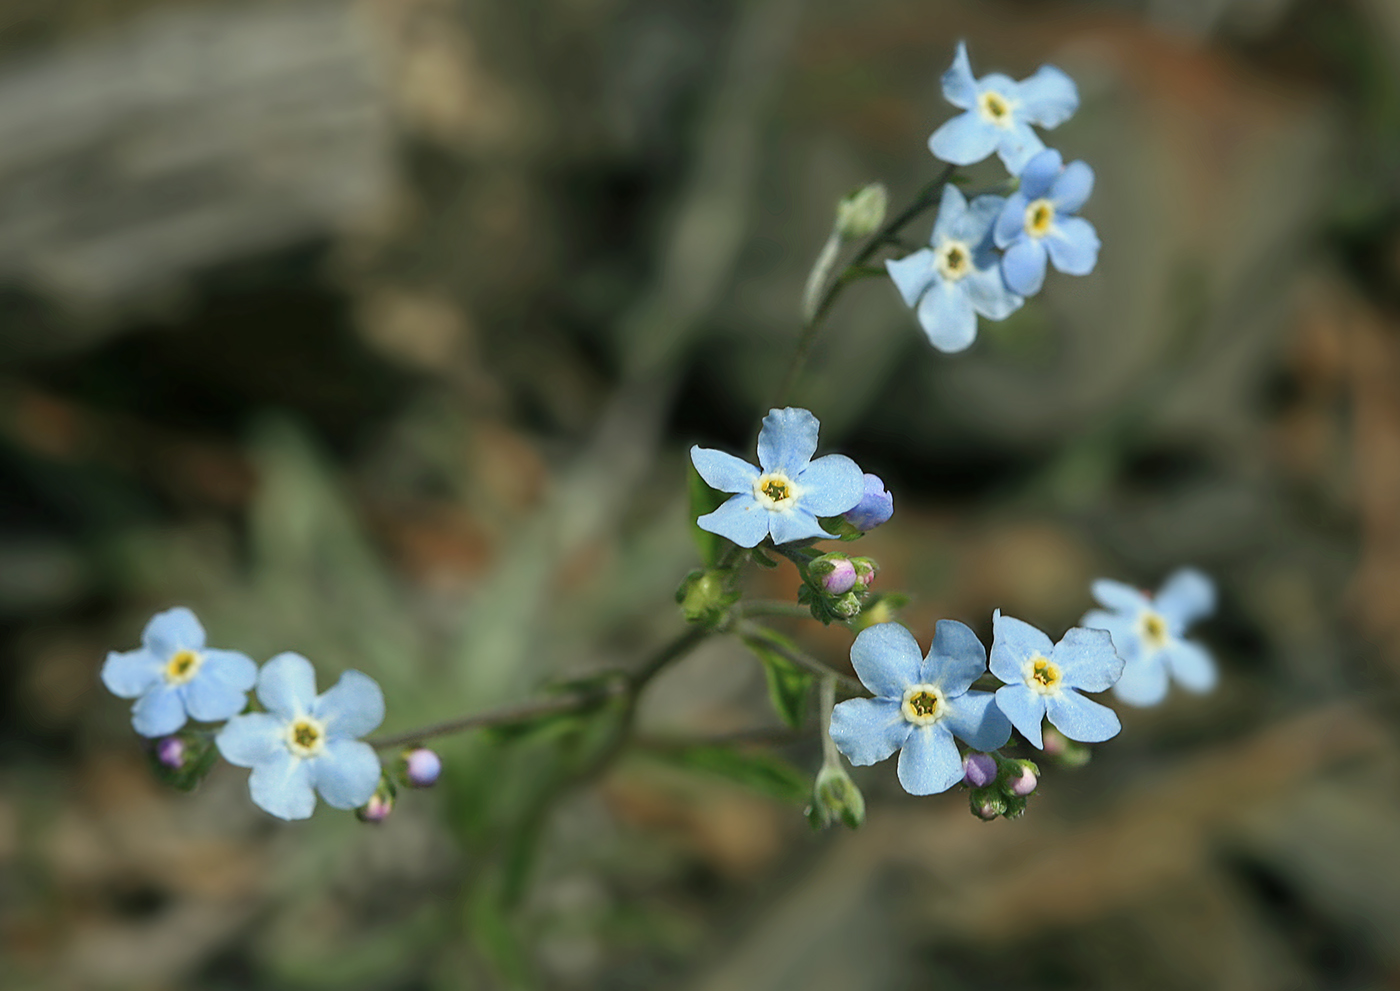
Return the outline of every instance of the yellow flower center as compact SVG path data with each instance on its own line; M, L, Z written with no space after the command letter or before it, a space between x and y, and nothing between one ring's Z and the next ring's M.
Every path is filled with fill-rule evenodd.
M949 239L944 241L937 252L935 263L937 269L944 278L953 281L963 278L972 270L972 252L965 242Z
M755 498L763 508L775 511L782 511L790 508L800 493L800 488L784 473L779 471L761 474L755 481L753 488Z
M287 746L295 756L306 758L319 754L325 748L325 728L322 723L307 716L302 716L293 721L287 729Z
M1039 694L1047 695L1057 693L1063 676L1060 668L1048 659L1042 656L1036 656L1026 665L1026 685Z
M985 119L999 126L1008 127L1012 121L1010 102L1000 94L994 91L985 91L979 95L978 102L979 110Z
M1030 236L1038 238L1045 236L1051 229L1055 212L1053 203L1049 199L1043 198L1031 202L1026 209L1024 226L1026 231Z
M1145 646L1149 651L1159 650L1166 645L1169 639L1169 634L1166 620L1160 614L1146 609L1141 615L1139 621L1139 631Z
M926 725L936 722L946 714L947 706L946 700L941 690L933 685L913 685L904 692L901 710L906 721L918 725Z
M178 651L170 658L165 667L164 676L168 684L175 685L184 685L194 678L202 664L202 656L197 652L186 648Z

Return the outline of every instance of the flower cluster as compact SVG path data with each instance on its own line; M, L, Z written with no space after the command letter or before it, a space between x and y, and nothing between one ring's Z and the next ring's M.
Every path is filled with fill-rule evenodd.
M973 165L996 151L1019 187L1010 197L988 194L968 200L951 184L945 185L928 247L900 259L886 261L886 268L906 304L913 308L932 345L945 353L964 350L975 341L978 315L994 320L1004 320L1042 287L1047 261L1066 274L1086 275L1095 267L1100 243L1092 224L1076 215L1093 190L1094 172L1081 160L1065 164L1059 152L1045 147L1031 125L1052 129L1073 115L1080 102L1076 86L1060 69L1046 65L1020 83L997 73L974 79L965 45L960 42L953 65L942 78L944 98L965 112L941 125L928 140L933 155L953 165Z

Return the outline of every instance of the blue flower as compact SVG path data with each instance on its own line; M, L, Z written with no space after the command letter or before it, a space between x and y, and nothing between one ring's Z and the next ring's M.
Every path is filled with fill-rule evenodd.
M315 689L315 673L309 661L297 653L282 653L271 659L257 675L257 697L267 711L238 716L230 720L216 737L217 748L231 764L252 768L249 783L252 802L273 815L288 820L309 818L316 805L315 791L333 808L352 809L367 803L380 782L380 762L372 746L356 739L375 729L383 719L385 707L382 691L374 680L357 671L346 671L335 686L318 696Z
M702 529L724 536L742 547L754 547L770 534L774 544L831 536L821 526L816 517L837 516L856 506L864 495L864 480L859 466L843 455L828 455L812 461L817 445L819 420L808 410L793 407L772 410L764 420L758 440L758 457L762 470L727 453L697 446L691 448L692 461L702 478L714 489L735 494L713 512L696 520Z
M948 353L964 350L976 339L977 313L994 320L1005 319L1025 301L1006 287L992 241L992 227L1005 202L1003 197L985 195L974 198L970 206L957 188L950 184L944 187L939 211L930 239L930 248L921 249L902 259L886 261L886 268L907 305L917 308L918 319L933 346Z
M1028 296L1038 292L1044 279L1047 256L1059 271L1073 275L1086 275L1095 267L1100 245L1095 229L1088 221L1072 215L1082 207L1092 192L1094 177L1092 169L1080 160L1064 166L1059 151L1047 149L1032 157L1021 173L1019 190L1007 199L996 222L994 236L996 245L1006 250L1001 264L1006 284L1021 295Z
M1093 582L1093 595L1107 610L1090 610L1080 622L1084 626L1108 631L1120 656L1126 663L1122 677L1114 687L1115 695L1126 703L1137 706L1158 705L1167 695L1169 676L1192 692L1203 693L1214 687L1217 677L1215 665L1209 653L1197 644L1182 638L1188 625L1214 612L1216 595L1212 579L1196 569L1185 568L1171 575L1154 598L1120 582L1103 579Z
M864 483L864 492L860 501L857 505L843 514L845 520L861 532L866 532L888 521L893 515L893 497L886 489L882 480L874 474L865 473L863 477Z
M829 730L833 741L854 765L871 765L901 750L897 777L910 794L925 795L945 791L963 779L965 769L953 737L958 737L977 750L993 750L1007 743L1012 728L990 693L967 691L986 668L986 650L973 631L959 621L939 620L927 659L912 634L899 623L887 623L868 627L855 638L850 659L860 679L876 698L847 700L834 707Z
M941 77L944 96L950 103L966 112L942 124L929 139L929 149L939 159L957 165L969 165L980 161L996 150L1010 173L1018 175L1028 160L1045 146L1030 125L1053 128L1069 118L1078 107L1079 97L1074 81L1057 67L1042 65L1035 74L1019 83L997 72L974 80L965 44L960 41L952 67Z
M1104 691L1116 682L1123 670L1123 663L1114 650L1113 642L1102 630L1073 628L1055 645L1044 633L1023 621L994 613L994 638L990 663L991 671L1006 684L995 693L996 703L1020 733L1037 748L1043 748L1042 721L1047 715L1052 725L1070 739L1085 742L1101 742L1117 734L1122 726L1113 710L1086 698L1078 691Z
M205 631L193 613L187 608L177 607L153 616L142 633L142 648L125 652L109 652L101 674L105 686L119 697L137 699L132 709L134 729L145 737L161 737L179 730L189 718L205 722L222 721L242 711L258 674L256 664L242 652L205 648Z

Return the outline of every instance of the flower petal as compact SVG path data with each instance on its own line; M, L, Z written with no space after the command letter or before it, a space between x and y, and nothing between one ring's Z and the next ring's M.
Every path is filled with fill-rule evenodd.
M1053 660L1062 670L1065 687L1095 692L1106 690L1120 678L1125 663L1115 650L1111 635L1105 630L1076 627L1069 630L1054 649Z
M865 477L854 461L843 455L833 454L811 461L796 479L803 490L798 502L799 507L819 516L834 516L842 514L858 505L865 496Z
M1044 243L1044 239L1025 237L1012 243L1003 256L1001 267L1006 285L1011 291L1024 297L1034 295L1042 287L1046 269L1047 251Z
M813 514L804 507L797 506L785 512L767 512L769 531L775 545L784 544L800 540L816 538L829 540L832 536L824 529Z
M374 793L380 781L381 765L375 751L369 744L349 739L335 739L327 742L325 752L310 762L314 786L328 805L338 809L353 809L365 804Z
M1153 606L1160 614L1181 631L1196 621L1213 613L1216 607L1216 589L1213 581L1201 571L1193 568L1183 568L1173 573L1165 582L1153 601Z
M123 698L134 698L144 694L161 683L164 662L145 647L125 652L109 652L103 666L101 677L104 684L113 694Z
M1023 669L1028 660L1038 655L1049 658L1054 648L1050 638L1033 626L1025 622L1003 614L995 610L993 624L993 642L990 658L990 667L993 674L1007 684L1022 685L1024 680Z
M375 680L359 671L347 670L341 676L338 682L315 700L311 710L312 714L325 723L327 738L331 740L350 738L356 739L372 731L382 723L385 712L385 702L383 692Z
M1104 630L1110 634L1116 652L1125 662L1129 662L1141 652L1141 639L1137 631L1136 613L1130 615L1102 610L1089 610L1080 621L1078 626L1089 629Z
M1024 192L1019 191L1006 198L994 226L994 243L999 248L1004 249L1017 240L1025 237L1025 214L1030 202Z
M132 723L137 733L146 737L155 737L167 735L181 728L188 719L184 701L178 688L161 684L139 698L132 708Z
M196 675L183 689L186 706L190 716L201 721L222 721L240 713L247 705L247 693L254 687L258 672L256 664L247 656L235 651L207 649L202 652L202 663Z
M953 231L960 230L968 209L967 201L955 184L949 182L944 185L941 195L939 208L930 237L930 245L937 245L947 238L957 236Z
M934 254L929 248L923 248L899 260L889 260L885 262L886 269L905 303L912 308L917 304L918 300L935 280L934 265Z
M1010 128L1002 131L997 152L1008 172L1013 175L1019 175L1029 161L1045 147L1044 143L1031 127L1023 121L1016 121Z
M941 77L942 91L945 98L953 106L966 110L974 106L977 95L977 88L971 70L965 42L959 41L952 65Z
M995 694L996 704L1008 718L1017 731L1038 749L1043 749L1042 724L1046 708L1045 697L1032 691L1022 683L1004 685Z
M1006 744L1010 737L1012 727L1008 718L1000 709L993 694L979 691L965 694L948 700L949 712L944 722L951 732L975 749L983 751L994 750Z
M1020 193L1026 197L1027 201L1040 199L1050 192L1063 167L1062 155L1054 148L1046 148L1033 155L1019 175Z
M976 340L977 318L969 296L959 284L939 279L924 296L918 307L917 317L931 344L941 352L954 353L964 350Z
M1020 102L1019 117L1046 128L1054 128L1074 114L1079 105L1079 95L1074 81L1063 71L1051 65L1043 65L1032 75L1018 84L1016 95Z
M950 224L948 236L966 241L975 249L989 240L989 236L995 223L1005 204L1005 198L991 194L984 194L976 197L969 203L964 213L954 223Z
M232 717L217 734L215 741L220 753L229 763L243 767L254 767L270 759L277 751L286 749L285 742L286 725L280 719L268 713L251 713Z
M1157 705L1165 698L1168 688L1168 671L1164 660L1159 653L1149 657L1128 658L1122 675L1113 687L1114 696L1131 706L1144 707Z
M932 154L940 160L957 165L971 165L984 159L996 150L1004 132L995 125L983 119L977 110L969 110L945 122L929 137L928 146Z
M726 452L697 446L691 448L691 459L698 473L709 486L721 492L736 493L751 491L753 483L760 473L756 467Z
M316 798L313 789L313 776L309 761L293 756L286 748L282 748L254 767L249 780L250 795L254 803L274 816L286 820L297 820L309 818L315 810Z
M992 320L1003 320L1023 305L1024 298L1011 291L1006 283L999 265L993 262L990 267L976 269L964 278L963 283L967 296L976 312Z
M919 676L921 682L938 685L948 697L962 695L986 670L987 651L985 647L972 629L959 621L939 620L936 625L934 638L928 656L921 665Z
M193 612L185 607L176 607L155 615L148 623L143 631L142 638L143 645L160 660L167 660L176 652L183 649L197 650L203 647L205 640L205 631Z
M309 661L301 655L293 652L285 652L275 656L262 667L257 680L257 696L266 709L287 721L309 712L316 698L314 669Z
M819 421L809 410L788 406L782 409L772 409L764 419L758 440L758 458L764 471L782 470L793 478L804 469L814 454L818 443Z
M1049 191L1049 196L1056 208L1057 212L1068 215L1077 213L1092 193L1095 177L1092 168L1082 161L1075 161L1068 164L1055 180Z
M1134 616L1143 609L1150 607L1151 603L1149 597L1130 585L1109 579L1098 579L1092 583L1091 590L1095 599L1106 608Z
M923 657L919 644L910 631L901 624L892 622L870 626L858 634L851 647L851 662L862 683L877 696L889 699L901 700L905 691L910 685L918 683Z
M1213 689L1217 681L1216 666L1210 654L1202 647L1191 641L1177 640L1166 647L1162 653L1173 678L1185 688L1195 693L1204 693Z
M698 518L696 522L701 529L720 535L743 547L754 547L768 535L770 511L759 505L751 493L741 493L733 496L714 511Z
M1057 216L1052 228L1042 239L1056 269L1069 275L1087 275L1095 268L1100 247L1100 242L1093 226L1083 218Z
M960 754L947 727L938 722L930 725L914 727L902 749L898 763L898 778L905 791L915 795L928 795L945 791L962 780L964 773Z
M1071 689L1066 689L1057 694L1048 696L1046 702L1047 714L1051 723L1069 739L1081 742L1102 742L1118 734L1122 727L1117 715L1112 709L1086 698Z
M830 734L839 749L854 766L866 766L886 759L904 744L912 728L902 715L900 702L888 699L868 699L858 698L844 701L834 706L830 724Z

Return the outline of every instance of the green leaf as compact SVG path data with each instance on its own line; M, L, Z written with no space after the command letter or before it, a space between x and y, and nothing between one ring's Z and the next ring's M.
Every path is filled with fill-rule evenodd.
M796 644L774 631L764 631L764 634L745 635L742 640L758 657L763 664L771 703L783 722L793 729L801 728L805 721L813 676L795 665L774 649L774 645L796 651Z
M688 486L692 535L703 564L710 569L719 563L726 541L718 535L702 529L695 522L698 518L715 510L728 496L713 489L704 481L692 463L688 462Z
M645 751L651 755L681 768L714 774L767 796L789 804L805 804L810 797L811 785L808 776L788 762L767 753L740 750L716 744L698 744L689 746L661 747Z

